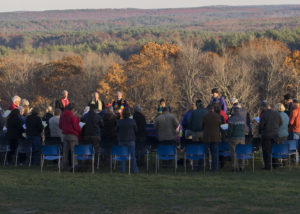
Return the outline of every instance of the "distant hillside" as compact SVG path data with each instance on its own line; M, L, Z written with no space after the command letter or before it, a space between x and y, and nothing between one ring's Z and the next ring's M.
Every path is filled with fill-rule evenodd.
M95 32L99 32L122 29L130 27L162 27L192 30L203 30L223 32L229 32L261 30L272 29L295 28L300 27L300 5L282 5L278 6L244 6L240 7L224 6L205 7L195 8L163 9L153 9L149 10L135 9L108 9L86 10L70 10L54 11L32 12L16 12L0 13L0 29L2 33L31 32L71 32L76 31Z

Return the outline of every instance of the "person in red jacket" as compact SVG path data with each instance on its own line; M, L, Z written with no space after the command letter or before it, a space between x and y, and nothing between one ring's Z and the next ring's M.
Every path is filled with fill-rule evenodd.
M12 111L13 110L18 108L21 102L21 98L19 96L15 96L12 98L12 102L9 107L8 110Z
M290 138L292 140L296 140L300 141L300 101L298 100L294 100L294 105L295 109L291 111L290 116L289 126Z
M80 137L81 133L81 129L79 125L80 121L78 117L74 115L75 108L73 103L72 105L72 103L68 105L67 110L64 111L60 118L59 123L59 127L62 131L63 137L63 159L64 169L68 166L69 154L70 150L72 155L73 155L73 150L75 145L78 145L78 141ZM75 165L77 165L77 161L75 159Z

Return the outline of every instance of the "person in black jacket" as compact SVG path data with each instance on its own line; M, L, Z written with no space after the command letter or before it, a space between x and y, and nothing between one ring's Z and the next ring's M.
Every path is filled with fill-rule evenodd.
M138 173L138 169L135 156L135 143L137 130L137 126L135 120L129 118L130 116L130 110L126 107L123 111L123 119L118 120L117 123L116 129L118 134L119 144L120 145L124 146L128 146L129 148L131 159L131 166L133 173ZM121 161L120 168L120 172L125 172L125 161Z
M41 134L43 130L44 126L43 128L41 117L39 116L40 112L41 111L37 108L34 108L29 116L27 117L25 122L26 126L26 133L27 139L32 145L32 164L35 165L39 165L40 154L41 144Z
M50 118L54 117L53 116L53 113L51 105L50 107L49 105L46 111L46 114L43 116L42 121L45 121L47 125L45 128L45 131L44 131L46 139L48 137L50 137L50 131L49 122Z
M117 118L115 114L114 115L114 110L112 106L109 106L106 110L103 116L103 120L104 126L102 130L102 145L101 145L104 150L104 154L106 155L110 155L111 153L111 149L113 145L117 145L117 134L115 129L117 122Z
M98 115L95 111L97 108L95 104L91 104L90 107L90 111L83 116L81 120L81 121L85 123L83 133L84 140L93 144L95 152L98 152L99 150L101 138L101 128L103 128L103 121L99 114Z
M262 143L263 157L265 166L264 169L269 170L271 169L270 156L271 158L272 146L273 144L278 143L279 139L278 133L279 129L282 124L282 120L280 114L276 111L271 110L271 108L270 104L266 103L263 106L264 113L261 118L259 125L259 133L261 134L262 138ZM275 163L277 162L272 162Z
M136 106L134 109L133 119L134 119L137 125L137 128L138 130L136 134L136 152L138 155L138 160L144 160L144 156L146 148L146 119L144 115L142 114L142 110L140 106Z
M14 154L18 144L18 142L22 137L22 133L25 131L23 127L23 124L20 118L20 113L18 109L13 109L15 110L12 110L8 117L6 125L7 127L7 131L6 136L10 145L10 147L11 151L8 154L8 163L11 163L12 161L12 155Z

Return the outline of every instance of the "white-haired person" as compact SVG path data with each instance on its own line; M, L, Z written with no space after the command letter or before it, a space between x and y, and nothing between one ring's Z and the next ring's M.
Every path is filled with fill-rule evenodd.
M118 117L122 117L122 113L125 108L129 107L127 102L123 97L123 93L119 91L116 94L116 98L117 98L113 103L112 105L115 112L117 113Z
M278 133L279 139L279 143L281 143L286 140L288 139L289 133L288 129L289 121L289 117L285 112L285 106L281 103L277 103L275 106L275 110L279 112L280 115L282 120L282 124L279 129Z
M45 131L45 137L50 137L50 132L49 121L51 117L52 119L53 115L53 111L52 106L48 106L46 110L46 112L42 119L42 121L45 121L47 125L45 128L44 133Z
M101 100L98 92L94 92L92 96L92 100L89 103L89 107L92 104L96 105L96 112L98 113L104 110L105 108L105 104L103 100Z
M9 107L8 110L12 111L12 110L16 109L20 106L21 100L22 99L18 96L15 96L12 98L12 102Z
M68 96L68 92L67 90L63 90L62 93L62 95L63 97L57 100L55 105L55 109L59 108L59 110L60 108L62 112L66 110L67 107L70 103Z

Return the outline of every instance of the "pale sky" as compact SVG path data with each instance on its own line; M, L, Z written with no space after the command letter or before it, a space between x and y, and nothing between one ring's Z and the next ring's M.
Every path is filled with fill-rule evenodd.
M300 4L300 0L0 0L0 12L13 11L33 11L65 9L91 9L114 8L139 8L143 9L154 8L170 8L191 7L195 7L215 5L267 5L290 4Z

